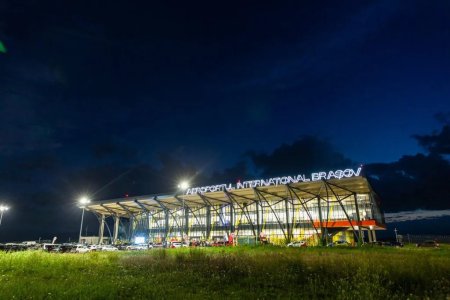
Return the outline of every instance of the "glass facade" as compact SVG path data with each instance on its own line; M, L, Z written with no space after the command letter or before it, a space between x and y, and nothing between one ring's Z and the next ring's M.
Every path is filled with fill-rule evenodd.
M137 214L132 223L132 236L144 236L150 242L160 242L164 240L182 239L200 241L226 239L231 233L236 237L249 237L258 241L262 237L273 243L280 243L289 240L307 240L315 239L321 235L322 231L333 234L343 230L348 230L360 226L364 228L364 221L375 221L375 224L384 224L383 216L378 207L372 193L327 197L313 197L304 199L298 198L291 198L274 200L258 199L252 202L236 204L232 202L228 204L187 206L170 211L158 210Z
M102 221L100 227L108 225L103 219L110 217L114 220L114 232L111 238L114 242L121 241L133 241L135 237L144 238L148 242L179 241L202 242L223 241L244 242L248 243L263 242L279 244L291 241L305 241L309 244L326 243L337 237L359 242L363 240L364 232L368 232L368 239L375 239L374 230L385 229L384 215L380 210L378 198L364 177L354 177L337 180L330 180L229 190L202 193L177 195L143 196L134 198L116 199L87 206L87 209L97 214Z

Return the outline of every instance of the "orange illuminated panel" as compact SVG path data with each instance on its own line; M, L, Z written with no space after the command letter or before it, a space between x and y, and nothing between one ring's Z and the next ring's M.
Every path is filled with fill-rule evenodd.
M322 227L327 228L336 228L356 226L367 227L372 226L376 227L385 228L385 225L376 222L376 220L366 220L358 222L359 221L353 221L349 222L348 220L342 220L338 221L323 221L322 223ZM319 228L321 227L320 222L321 221L314 221L314 227Z

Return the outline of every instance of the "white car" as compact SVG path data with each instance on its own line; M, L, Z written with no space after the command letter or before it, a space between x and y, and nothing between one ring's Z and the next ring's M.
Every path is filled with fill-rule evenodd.
M118 248L111 245L101 245L100 248L101 251L118 251Z
M78 253L86 253L91 251L91 249L84 245L77 245L73 250L73 252Z
M126 248L126 250L146 250L152 248L152 246L151 245L143 244L134 244L132 245L128 245Z
M178 248L182 247L182 243L180 242L179 242L173 241L175 242L170 242L169 248Z
M93 245L95 244L91 245L88 246L91 251L99 251L101 250L100 247L101 249L100 245Z
M287 243L287 247L307 247L307 245L305 241L294 241L296 242L292 242L288 244Z

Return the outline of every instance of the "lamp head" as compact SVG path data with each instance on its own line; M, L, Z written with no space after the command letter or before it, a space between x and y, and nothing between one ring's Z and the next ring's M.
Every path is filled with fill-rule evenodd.
M179 183L178 188L181 190L185 190L189 188L189 182L187 181L183 181Z
M79 199L79 204L83 206L88 204L90 203L90 199L88 197L84 196Z

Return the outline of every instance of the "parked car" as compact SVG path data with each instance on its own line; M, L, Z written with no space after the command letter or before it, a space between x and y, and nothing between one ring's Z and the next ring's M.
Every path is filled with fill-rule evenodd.
M348 241L343 240L339 240L328 244L327 246L330 247L346 247L350 246L350 243L346 242Z
M439 247L439 243L438 245L437 241L433 240L426 240L426 241L416 244L417 247L432 247L437 248Z
M289 243L288 242L287 247L307 247L306 241L297 241Z
M61 247L63 246L59 245L54 246L56 247L51 248L49 252L56 253L62 253L62 249Z
M180 242L170 242L169 247L170 248L178 248L182 247L182 243Z
M92 250L88 247L84 245L76 245L72 250L72 252L79 253L86 253L91 251Z
M99 248L101 248L100 245L91 244L93 245L89 245L88 248L89 248L91 252L98 251L102 250Z
M126 250L145 250L149 249L153 247L152 245L142 244L134 244L126 246Z
M59 248L59 252L64 253L70 252L74 252L76 251L72 251L78 246L74 244L65 243L67 244L62 244Z
M45 251L52 252L58 252L59 250L60 244L54 244L45 243L42 245L42 249Z
M100 248L101 251L118 251L118 248L114 246L110 245L101 245Z

